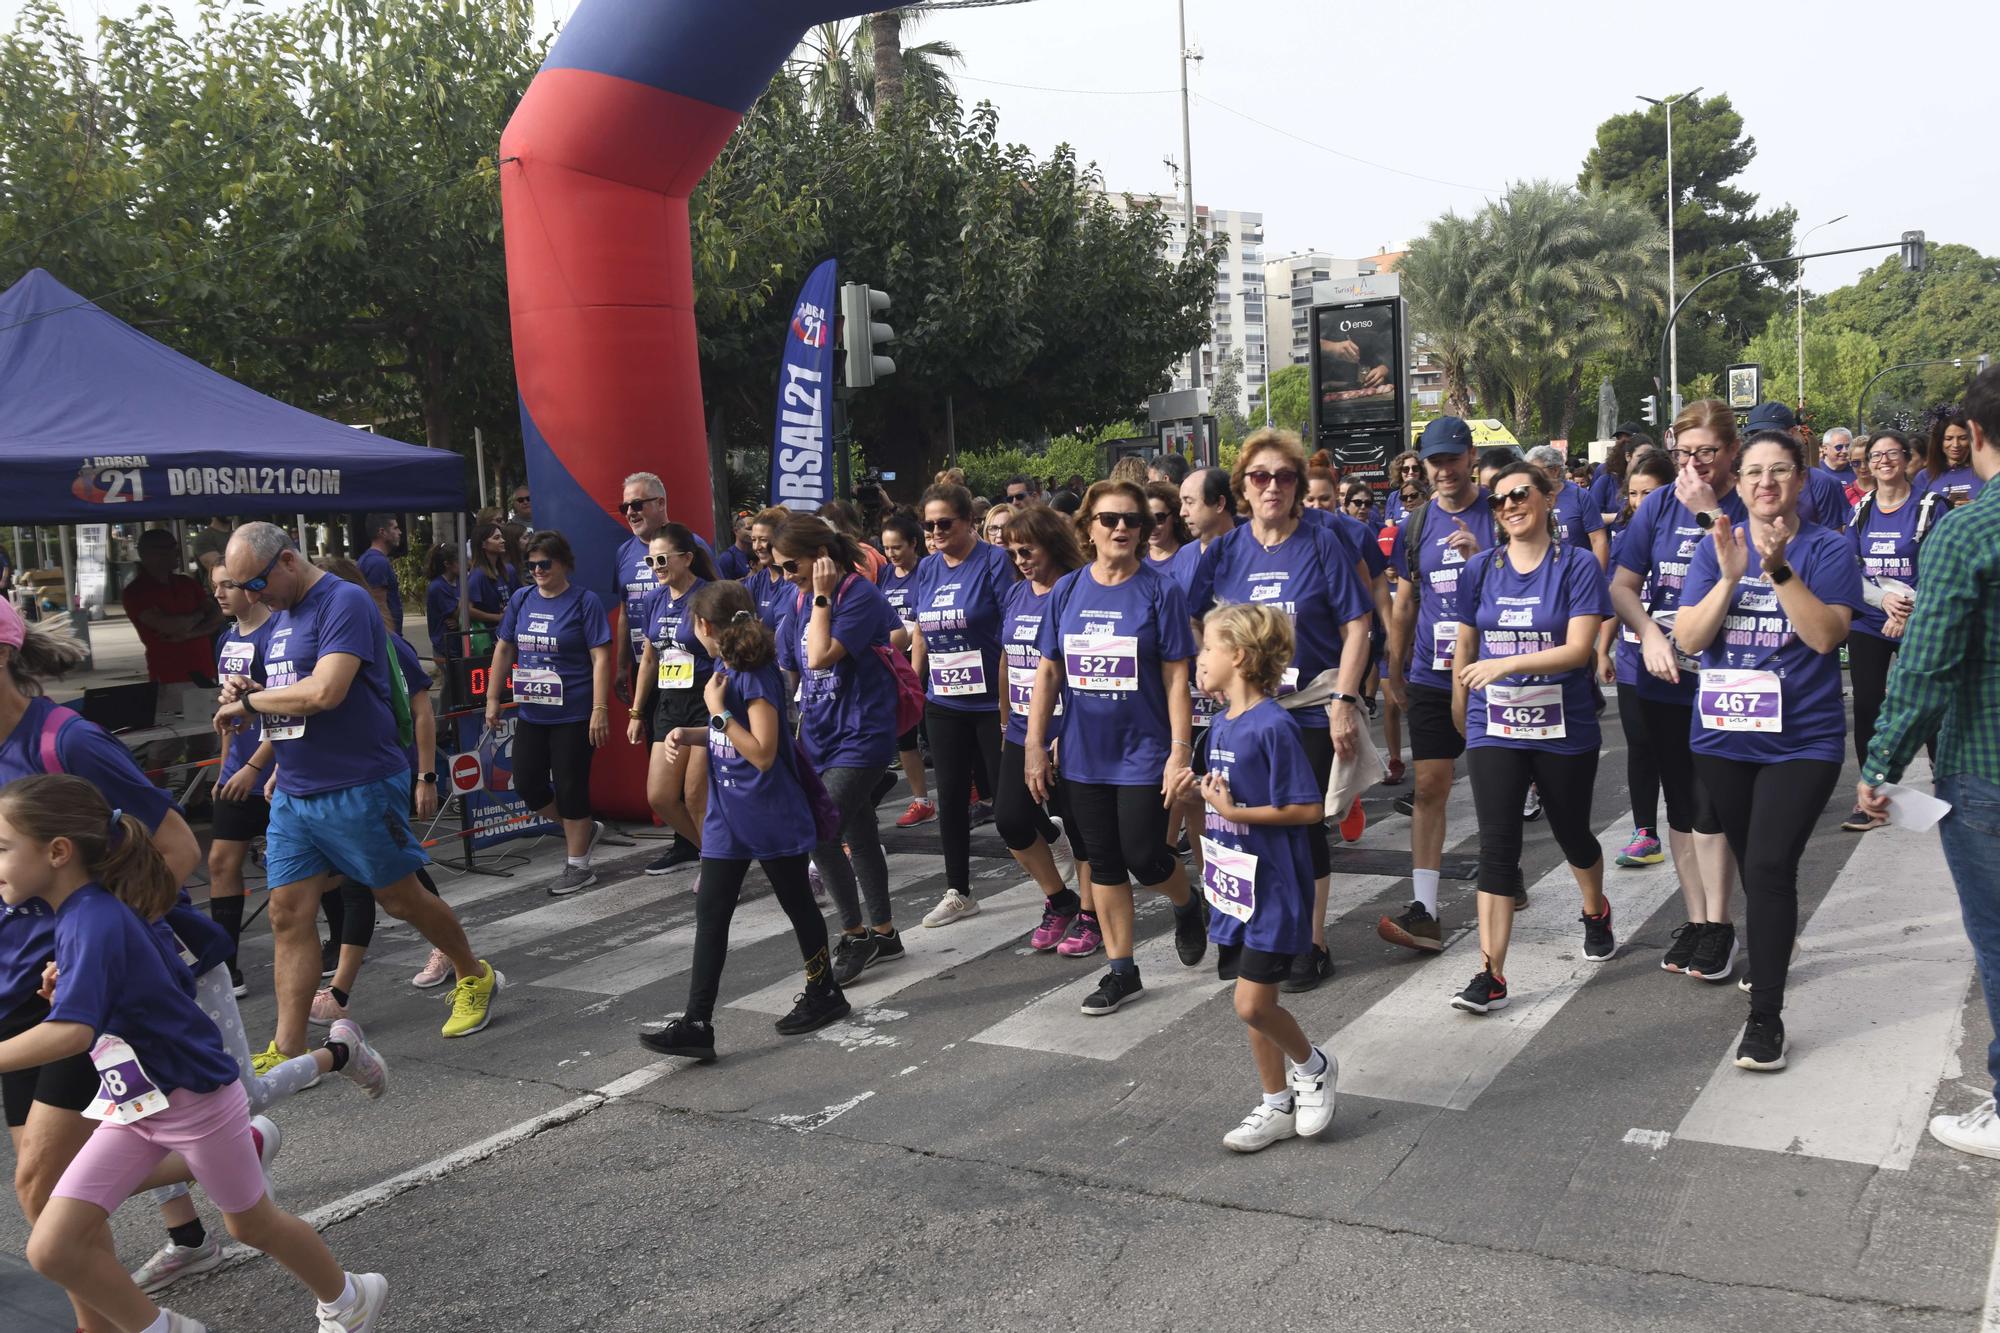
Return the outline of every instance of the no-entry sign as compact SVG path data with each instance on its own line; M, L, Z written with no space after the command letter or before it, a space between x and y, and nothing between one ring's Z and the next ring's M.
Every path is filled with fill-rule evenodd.
M479 789L482 781L481 763L476 754L467 753L454 756L450 764L450 775L453 793L457 795L467 795Z

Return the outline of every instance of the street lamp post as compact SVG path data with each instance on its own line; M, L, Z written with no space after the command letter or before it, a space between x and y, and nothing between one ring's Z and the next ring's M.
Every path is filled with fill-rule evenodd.
M1804 264L1801 260L1795 275L1797 322L1797 372L1796 387L1797 407L1802 414L1805 407L1805 389L1803 345L1803 282ZM1846 219L1847 215L1841 215L1806 230L1799 242L1800 248L1805 249L1805 243L1815 231Z
M1672 140L1672 111L1675 104L1693 97L1702 90L1699 86L1686 93L1664 100L1638 95L1640 100L1662 107L1665 113L1666 135L1667 211L1669 249L1669 290L1668 297L1670 308L1676 308L1676 273L1675 226L1677 199L1674 186ZM1677 336L1670 321L1669 330L1669 382L1667 389L1670 406L1670 418L1678 415L1681 404L1678 389L1677 360Z

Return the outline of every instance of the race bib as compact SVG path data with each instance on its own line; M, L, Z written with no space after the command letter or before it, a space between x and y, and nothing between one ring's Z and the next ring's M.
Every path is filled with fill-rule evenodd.
M1195 727L1206 727L1210 725L1214 717L1221 713L1226 705L1212 696L1191 685L1190 689L1192 698L1192 722Z
M1138 644L1136 636L1108 634L1067 634L1063 639L1066 678L1071 689L1100 692L1130 692L1138 689Z
M1775 672L1759 670L1703 669L1700 673L1697 707L1703 729L1723 731L1782 733L1782 684Z
M1204 896L1215 910L1240 921L1247 922L1252 916L1255 906L1255 882L1257 859L1253 854L1228 847L1206 836L1199 838L1203 856L1201 886Z
M1459 627L1458 621L1436 623L1433 629L1433 648L1432 669L1446 673L1451 670L1455 651L1455 643Z
M291 740L301 738L305 730L306 719L301 716L277 715L261 715L261 739L268 741ZM275 688L295 684L297 677L295 672L284 670L267 671L266 688Z
M168 1108L168 1099L149 1077L129 1044L115 1036L106 1033L95 1043L90 1054L100 1080L97 1098L82 1112L88 1118L122 1124L134 1123Z
M1037 672L1037 668L1017 666L1010 661L1006 668L1009 710L1025 715L1031 704ZM1056 710L1060 714L1060 701Z
M226 641L218 653L218 671L223 676L250 676L254 662L255 648L253 644L239 641Z
M957 697L982 695L988 692L982 656L978 649L965 651L931 653L928 658L928 670L932 692L940 697Z
M517 666L513 671L512 688L516 701L524 706L559 707L563 704L563 684L560 674L552 668L529 668Z
M669 648L658 654L657 667L657 687L663 690L684 690L692 688L694 680L694 660L691 652L678 648Z
M1512 739L1559 739L1566 736L1562 687L1558 684L1507 686L1493 684L1485 689L1488 736Z

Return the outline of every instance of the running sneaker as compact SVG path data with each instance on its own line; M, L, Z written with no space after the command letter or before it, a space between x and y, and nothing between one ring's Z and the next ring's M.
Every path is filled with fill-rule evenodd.
M713 1024L693 1021L677 1016L656 1031L640 1033L639 1041L647 1048L657 1053L693 1059L699 1063L713 1063L716 1059Z
M1540 819L1542 815L1542 803L1537 784L1531 784L1528 790L1523 809L1523 819L1530 822Z
M277 1197L270 1169L282 1145L283 1136L276 1123L261 1115L251 1116L249 1125L254 1147L259 1158L260 1170L267 1195L275 1202Z
M948 889L938 903L921 921L926 928L942 927L977 914L981 911L979 903L968 895L955 889Z
M170 1241L131 1274L133 1282L149 1295L160 1292L180 1279L212 1270L222 1262L222 1251L216 1235L207 1234L199 1246L182 1247Z
M993 817L993 806L991 802L975 800L969 808L969 827L976 828L992 821Z
M547 894L552 897L566 896L595 885L599 881L595 869L589 865L580 866L565 864L559 875L547 887Z
M1736 1067L1757 1072L1774 1072L1785 1069L1787 1045L1782 1020L1776 1016L1766 1017L1752 1014L1747 1022L1735 1058Z
M309 1023L315 1026L327 1026L339 1019L348 1017L348 1008L336 1000L330 987L319 989L315 995L309 1011Z
M825 902L827 898L827 890L822 876L817 865L808 864L808 877L809 887L816 902Z
M1174 933L1177 956L1184 966L1192 967L1199 964L1206 953L1208 944L1207 925L1207 909L1205 900L1198 893L1191 895L1187 910L1175 909Z
M1649 829L1635 829L1631 838L1616 858L1616 865L1626 868L1633 868L1661 864L1666 857L1659 839Z
M322 958L322 979L330 979L336 972L339 960L340 946L338 941L330 939L322 942L321 952Z
M1585 912L1580 918L1584 931L1583 957L1590 961L1607 961L1617 953L1617 943L1612 928L1612 907L1607 899L1603 912L1595 917Z
M698 862L700 858L699 848L688 841L677 836L670 847L652 860L643 868L646 875L664 875L681 866Z
M234 960L229 963L229 970L233 996L240 999L248 996L249 990L246 979Z
M274 1038L265 1050L254 1053L252 1057L252 1072L260 1077L268 1075L270 1071L291 1058L281 1053Z
M1135 969L1128 971L1109 970L1100 981L1097 987L1081 1004L1080 1013L1089 1016L1101 1016L1113 1013L1144 990L1138 971Z
M1740 950L1738 938L1732 922L1704 923L1692 958L1686 968L1686 973L1704 981L1718 984L1727 981L1733 972Z
M199 1321L164 1308L160 1306L160 1313L166 1318L166 1333L208 1333L206 1325Z
M1400 785L1406 780L1407 775L1406 766L1400 758L1387 761L1383 781L1383 785L1395 786Z
M1485 1014L1507 1006L1509 1001L1505 979L1494 975L1490 970L1481 970L1462 991L1450 1000L1451 1007L1474 1014Z
M1395 813L1405 816L1413 816L1415 800L1414 793L1406 793L1395 798L1392 807Z
M1673 931L1670 944L1661 961L1661 968L1670 972L1685 973L1700 942L1705 924L1689 921Z
M343 1310L320 1304L316 1307L320 1333L373 1333L378 1328L388 1289L386 1278L379 1274L347 1274L356 1294L354 1302Z
M1338 1065L1332 1054L1315 1047L1315 1052L1324 1058L1324 1067L1318 1074L1306 1075L1300 1066L1288 1064L1288 1082L1293 1098L1297 1132L1302 1137L1313 1137L1323 1132L1334 1120L1337 1093Z
M455 987L451 1016L442 1027L442 1036L449 1038L465 1036L482 1030L490 1020L490 1005L504 986L504 975L484 960L480 960L483 975L458 979Z
M804 991L797 997L794 1008L774 1025L780 1035L800 1035L817 1030L846 1017L851 1013L851 1005L838 985L828 978L808 980Z
M931 800L923 798L911 799L906 811L895 820L897 828L909 828L933 821L937 818L936 806Z
M1888 821L1884 818L1857 806L1846 820L1839 826L1842 831L1848 832L1863 833L1885 826Z
M1314 944L1305 952L1294 956L1288 973L1279 986L1282 993L1301 993L1311 991L1334 975L1334 967L1328 949Z
M1044 953L1054 950L1068 934L1078 914L1063 912L1046 903L1040 923L1031 936L1030 945L1035 952Z
M1988 1098L1972 1111L1963 1115L1939 1115L1929 1122L1930 1134L1940 1142L1959 1151L1988 1158L2000 1158L2000 1118L1996 1118L1996 1104L1994 1098Z
M341 1043L347 1047L348 1059L340 1073L362 1089L371 1100L379 1100L388 1090L389 1072L386 1060L368 1043L361 1026L344 1016L332 1024L327 1039L329 1043Z
M1102 946L1101 928L1093 913L1080 911L1068 933L1057 946L1056 951L1060 957L1079 958L1094 955Z
M1394 918L1383 916L1376 927L1378 936L1386 942L1422 952L1440 952L1442 948L1440 920L1417 901L1412 901L1402 914Z
M831 967L835 983L842 986L850 984L875 960L877 948L872 930L858 935L841 934L838 938L831 953Z
M1529 907L1530 897L1527 890L1524 886L1513 895L1513 901L1516 912L1524 911Z
M1356 796L1346 816L1339 823L1339 831L1344 842L1351 844L1359 841L1365 830L1367 819L1359 798Z
M411 978L412 986L421 989L431 989L440 985L453 976L453 967L444 951L434 948L422 968Z
M1227 1133L1222 1140L1227 1148L1240 1153L1252 1153L1260 1151L1276 1142L1298 1136L1297 1117L1293 1111L1280 1110L1260 1101L1236 1128Z

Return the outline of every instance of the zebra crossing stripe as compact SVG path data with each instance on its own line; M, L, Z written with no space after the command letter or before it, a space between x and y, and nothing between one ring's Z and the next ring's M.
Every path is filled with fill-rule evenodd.
M685 901L691 911L695 880L692 875L638 876L597 885L567 898L470 928L467 932L476 955L490 957L576 929L678 899ZM429 954L429 945L419 941L417 946L386 955L383 961L397 963L420 961Z

